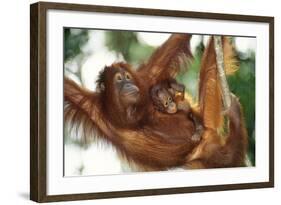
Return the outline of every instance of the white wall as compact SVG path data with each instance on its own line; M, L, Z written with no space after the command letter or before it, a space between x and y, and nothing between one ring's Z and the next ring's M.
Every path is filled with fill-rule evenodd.
M0 84L1 92L0 96L1 130L0 151L1 167L0 176L1 204L30 204L33 202L28 201L29 183L29 3L35 1L12 0L1 2L0 11L1 18L0 45ZM276 80L275 91L276 105L280 104L281 94L279 91L281 81L276 77L280 76L280 64L281 62L279 58L280 54L281 19L280 6L277 5L278 1L274 0L251 0L253 1L239 0L232 1L226 0L175 0L171 1L165 0L118 0L77 0L71 1L59 0L63 2L68 2L109 5L153 8L166 9L173 9L216 12L275 16L275 69ZM145 204L149 203L164 204L204 204L208 203L213 204L242 204L246 203L259 204L276 204L281 195L280 180L280 150L276 150L275 154L276 158L276 187L272 189L248 190L220 192L201 193L178 195L145 197L118 199L108 199L95 201L96 204ZM280 122L281 109L276 106L275 122ZM276 130L276 149L280 144L280 129ZM92 204L94 201L84 201L82 202L70 202L73 204Z

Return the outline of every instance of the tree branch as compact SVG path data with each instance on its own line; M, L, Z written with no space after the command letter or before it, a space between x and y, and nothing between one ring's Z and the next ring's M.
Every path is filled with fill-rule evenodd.
M222 93L222 98L225 111L226 110L230 107L231 103L231 98L228 83L226 77L224 66L224 58L222 45L222 41L221 36L214 36L214 45L215 49L217 66L218 70L218 73L221 85Z

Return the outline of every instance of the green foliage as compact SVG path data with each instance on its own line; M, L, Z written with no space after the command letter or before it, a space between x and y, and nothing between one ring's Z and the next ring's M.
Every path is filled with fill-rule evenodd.
M133 64L138 64L136 63L142 62L148 59L148 58L152 53L154 49L154 48L148 45L144 44L143 44L139 41L137 37L137 33L133 32L123 31L107 31L106 34L106 45L108 49L122 54L126 62Z
M244 111L244 115L247 129L249 137L249 144L248 155L253 165L255 165L255 56L253 53L248 57L244 58L242 54L238 55L240 66L239 70L232 76L228 77L229 86L231 91L238 96L242 105Z
M73 29L65 28L64 31L64 60L65 62L70 59L81 53L82 51L81 49L83 45L87 42L89 38L88 34L88 30L82 29Z

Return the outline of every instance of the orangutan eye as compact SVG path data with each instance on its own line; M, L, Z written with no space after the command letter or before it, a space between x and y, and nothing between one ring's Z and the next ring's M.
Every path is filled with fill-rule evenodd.
M165 107L168 107L168 103L167 100L164 104Z
M126 73L125 76L126 80L130 80L131 78L130 74L128 73Z
M117 73L115 77L116 80L120 82L121 80L122 82L122 77L120 73Z
M168 99L169 102L172 102L172 98L170 96Z

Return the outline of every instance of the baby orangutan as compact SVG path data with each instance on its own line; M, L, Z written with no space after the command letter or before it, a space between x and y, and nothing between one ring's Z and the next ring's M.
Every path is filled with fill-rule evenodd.
M203 132L203 127L200 119L196 116L194 114L192 111L190 104L185 98L184 96L185 92L185 87L184 85L179 83L174 79L171 78L163 81L160 83L152 87L150 93L153 104L156 109L157 110L163 113L172 114L179 112L184 112L187 116L193 120L196 127L196 131L192 137L193 142L194 141L199 141Z
M172 79L168 79L152 87L151 91L151 95L152 101L156 109L160 111L161 112L171 114L175 113L180 110L181 110L187 113L190 111L190 106L188 101L184 100L185 86L176 82L176 80Z

